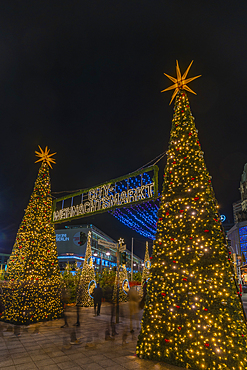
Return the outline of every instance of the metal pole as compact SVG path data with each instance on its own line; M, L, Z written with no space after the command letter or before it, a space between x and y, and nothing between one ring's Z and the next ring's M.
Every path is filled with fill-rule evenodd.
M132 236L132 240L131 253L131 281L133 281L133 242L134 238Z
M118 244L117 253L117 295L116 312L116 323L119 323L119 255L120 255L119 251L119 247L120 243Z
M102 249L100 253L101 253L101 260L100 273L102 273Z
M119 274L120 256L120 250L122 253L122 245L124 241L121 237L118 241L117 254L117 297L116 314L116 323L119 323Z

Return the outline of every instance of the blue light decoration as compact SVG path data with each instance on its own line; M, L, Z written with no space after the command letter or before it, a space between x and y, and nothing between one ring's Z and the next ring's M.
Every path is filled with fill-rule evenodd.
M128 293L129 292L125 290L125 285L127 282L128 291L130 288L128 279L124 279L122 285L123 292L127 295Z
M117 266L117 263L112 262L104 259L102 259L102 266L115 267ZM93 263L95 265L100 265L101 263L101 259L97 257L92 257Z
M150 269L151 266L150 261L146 261L145 263L145 267L149 269Z
M94 284L96 288L96 281L95 280L91 280L88 286L88 292L89 296L93 299L93 297L90 293L90 289L92 284Z
M247 227L242 227L240 228L239 229L240 244L241 250L241 254L242 252L247 260Z
M220 219L222 223L226 220L226 216L224 215L220 215Z
M127 226L146 238L154 240L156 232L157 226L157 214L159 207L159 199L151 200L151 201L139 204L129 207L125 207L116 209L110 212L116 218L125 225Z
M59 261L61 259L68 259L68 260L70 259L75 260L73 259L80 261L84 261L84 257L82 257L76 256L72 254L73 255L62 255L58 256Z
M121 207L109 212L121 222L125 225L134 230L141 235L154 241L157 227L157 214L159 207L159 198L127 207ZM129 178L119 184L122 188L120 190L117 186L117 191L121 192L125 191L150 184L152 182L152 178L149 172L145 172L140 175Z

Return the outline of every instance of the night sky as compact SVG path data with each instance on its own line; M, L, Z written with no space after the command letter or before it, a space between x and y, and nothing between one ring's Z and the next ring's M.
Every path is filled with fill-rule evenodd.
M240 177L247 159L246 84L247 27L246 16L247 4L230 1L207 2L178 0L174 1L117 1L82 1L14 1L0 2L0 118L1 122L0 211L0 252L11 251L18 227L21 221L38 173L39 164L35 164L35 149L48 145L52 152L57 152L56 159L57 163L51 171L52 191L57 192L87 188L134 171L168 149L173 107L169 105L172 92L159 93L172 83L163 75L164 71L175 78L175 62L178 58L183 73L191 60L195 60L187 77L203 75L189 85L198 95L188 94L206 163L209 170L221 213L226 215L228 222L233 222L232 203L240 198L239 187ZM121 224L112 215L106 214L79 220L75 223L92 223L116 239L123 236L129 248L131 235L135 238L135 253L144 256L144 239ZM165 159L159 162L161 174L164 169Z

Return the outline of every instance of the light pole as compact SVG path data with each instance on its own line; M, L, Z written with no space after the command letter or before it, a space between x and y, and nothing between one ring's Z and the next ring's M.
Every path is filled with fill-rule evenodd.
M124 241L125 240L121 238L118 240L117 257L117 294L116 311L116 323L119 323L119 273L120 255L120 251L122 247L122 245Z
M134 238L132 237L131 252L131 281L133 281L133 248Z

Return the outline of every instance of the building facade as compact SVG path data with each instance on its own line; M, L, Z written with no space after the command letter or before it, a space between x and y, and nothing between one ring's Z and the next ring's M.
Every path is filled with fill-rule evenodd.
M10 254L8 254L0 253L0 269L5 269L7 265L7 262L10 256Z
M240 189L241 199L233 204L234 226L227 232L227 236L230 241L230 244L232 252L239 256L245 255L244 256L247 261L247 164L246 162L241 178L239 191Z
M236 224L238 222L239 214L241 214L242 208L242 202L243 201L239 200L238 201L233 203L233 208L234 224Z
M113 248L107 248L98 244L99 239L112 243L118 243L116 241L91 224L75 226L72 225L67 226L63 229L56 229L56 239L58 254L59 265L61 270L63 270L68 262L72 263L76 263L79 268L84 260L87 243L87 235L90 230L91 232L91 245L93 262L96 270L101 271L105 268L114 269L117 265L116 250ZM134 255L133 258L133 272L137 272L142 270L143 260ZM131 252L126 248L126 268L130 273L131 267Z

